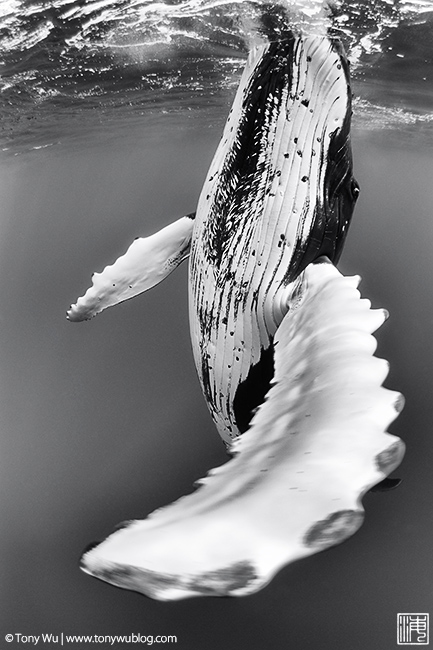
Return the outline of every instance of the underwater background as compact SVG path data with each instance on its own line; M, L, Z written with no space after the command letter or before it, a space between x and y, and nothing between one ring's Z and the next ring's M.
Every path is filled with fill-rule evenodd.
M25 644L3 642L5 634L176 635L178 650L294 649L299 650L389 650L397 648L396 617L399 612L433 612L433 481L432 477L433 353L433 1L368 0L364 2L191 0L183 2L44 0L0 1L0 645L13 648ZM145 236L195 209L201 186L217 145L250 46L259 40L276 38L288 23L295 29L340 36L349 56L355 98L352 133L354 171L362 189L339 268L345 273L362 275L361 294L392 314L377 334L379 355L392 364L385 385L406 395L406 408L389 429L407 443L406 457L394 475L404 480L394 491L365 495L366 518L361 530L343 544L284 568L263 592L239 599L202 598L163 604L90 578L78 569L79 556L87 543L106 537L121 520L138 518L192 490L193 482L227 459L200 392L189 343L186 263L153 290L80 325L66 322L65 311L89 286L91 276L122 254L135 236ZM95 647L132 648L127 642ZM92 644L76 642L70 648L89 648Z

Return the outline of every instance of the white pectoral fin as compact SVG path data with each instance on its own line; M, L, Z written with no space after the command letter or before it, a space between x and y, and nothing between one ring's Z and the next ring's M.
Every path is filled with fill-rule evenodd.
M72 305L67 313L68 319L72 321L81 321L89 319L107 308L129 299L155 286L171 273L189 254L190 244L195 214L183 217L152 235L145 238L137 238L123 255L112 265L108 266L100 273L95 273L92 278L94 284L87 291L85 295L79 298L76 304Z
M144 521L132 521L82 556L83 571L119 586L138 591L157 599L166 600L202 595L245 595L261 589L286 564L342 542L359 528L363 519L362 495L378 483L401 462L404 452L403 441L385 431L402 407L402 396L381 386L389 368L387 363L373 356L377 344L372 334L386 318L384 310L371 310L369 301L360 298L356 278L345 278L329 262L309 265L294 286L288 301L289 309L274 337L275 375L265 401L255 414L250 427L233 445L234 458L208 474L197 491L154 513Z

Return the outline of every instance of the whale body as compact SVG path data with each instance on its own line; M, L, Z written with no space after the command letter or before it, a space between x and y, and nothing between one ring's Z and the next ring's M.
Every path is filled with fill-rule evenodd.
M250 55L220 144L210 168L199 200L192 238L190 261L190 323L195 360L204 393L220 435L229 443L247 428L252 410L256 407L254 380L240 391L248 399L239 398L239 386L252 375L273 374L264 351L268 349L286 311L284 303L288 287L310 263L324 255L334 263L338 262L359 190L353 175L350 139L351 95L347 62L339 42L331 39L291 37L256 49ZM253 370L262 357L262 366Z
M153 235L135 240L124 255L93 278L93 286L67 311L70 321L85 320L156 285L189 256L189 294L191 339L197 371L208 406L219 433L233 457L226 464L210 472L193 493L139 521L128 522L101 543L82 554L82 570L114 584L164 601L200 595L245 595L263 588L282 566L345 540L357 530L363 521L362 495L389 475L402 460L405 444L385 430L404 405L400 394L381 387L388 370L387 363L373 356L376 344L372 334L386 318L385 310L373 310L357 289L359 278L344 278L336 269L359 192L353 173L350 140L351 95L348 65L341 44L333 38L287 34L281 40L254 48L250 54L219 145L206 178L195 213L183 217Z

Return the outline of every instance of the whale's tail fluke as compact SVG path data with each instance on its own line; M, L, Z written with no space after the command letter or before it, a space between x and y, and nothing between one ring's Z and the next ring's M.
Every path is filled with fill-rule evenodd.
M344 278L332 264L310 264L300 278L288 312L276 333L274 343L275 375L267 398L254 417L250 428L233 444L234 458L210 473L195 492L139 521L130 522L82 557L83 571L119 586L138 591L157 599L168 600L202 595L223 596L241 596L262 589L282 566L341 542L354 533L364 521L361 497L399 465L404 453L404 446L400 439L385 432L402 407L402 396L381 386L388 371L388 363L373 356L376 345L372 333L386 318L384 310L371 310L369 301L361 298L356 286L360 278Z

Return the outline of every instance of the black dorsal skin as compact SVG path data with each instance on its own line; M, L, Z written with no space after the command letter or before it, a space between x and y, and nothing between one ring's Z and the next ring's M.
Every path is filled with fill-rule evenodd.
M339 261L360 189L358 183L353 175L352 153L350 140L351 108L349 103L343 126L332 134L328 155L325 162L326 166L325 184L323 190L322 201L318 201L317 209L309 238L306 243L299 241L295 249L285 280L287 284L294 281L306 267L320 257L325 256L335 264ZM273 354L272 343L263 350L259 362L252 366L246 379L240 383L234 398L233 407L238 428L241 434L247 430L254 412L263 401L269 389L273 374ZM349 70L347 60L340 42L334 39L332 42L335 49L339 52L348 86L348 97L351 98Z
M338 41L324 37L303 37L288 33L285 38L256 49L250 56L220 144L202 190L193 232L190 261L190 320L193 349L198 373L209 408L221 435L227 444L248 427L251 415L266 394L272 374L272 339L284 315L279 306L284 293L310 263L324 255L335 264L340 256L359 190L353 175L350 140L351 96L348 65L342 47Z

